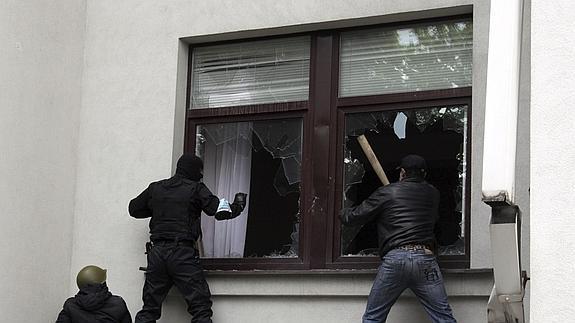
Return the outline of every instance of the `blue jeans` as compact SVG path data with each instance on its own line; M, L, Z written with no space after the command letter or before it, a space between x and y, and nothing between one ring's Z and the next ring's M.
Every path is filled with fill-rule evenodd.
M365 313L363 317L363 323L378 323L385 322L391 308L403 291L407 288L411 289L425 309L432 321L437 323L456 322L448 301L441 273L434 255L422 250L411 251L399 249L393 249L384 256L376 278L370 293Z

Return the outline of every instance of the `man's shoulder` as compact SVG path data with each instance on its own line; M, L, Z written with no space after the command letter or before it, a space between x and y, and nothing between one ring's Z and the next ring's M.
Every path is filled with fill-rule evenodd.
M197 185L203 183L189 179L180 176L176 176L176 175L171 177L162 179L151 183L150 184L151 188L153 186L160 185L165 186L182 185L180 184L189 185Z
M165 178L154 181L149 184L150 186L157 185L159 184L168 182L174 178L172 177L168 177L170 178Z
M422 184L426 186L425 187L431 191L435 194L439 194L439 190L433 185L426 181L423 181Z
M126 304L124 299L121 296L117 295L111 295L108 300L110 302L116 304Z
M389 192L393 192L403 190L423 189L431 191L438 194L439 192L435 187L426 181L398 181L385 186L382 186L376 190L382 193Z
M76 307L78 306L76 301L75 297L69 297L64 303L63 308L64 306L64 309L68 308L68 309L72 307Z
M394 182L384 186L380 186L376 191L383 193L392 192L398 189L401 189L404 185L404 183L400 181L396 182Z

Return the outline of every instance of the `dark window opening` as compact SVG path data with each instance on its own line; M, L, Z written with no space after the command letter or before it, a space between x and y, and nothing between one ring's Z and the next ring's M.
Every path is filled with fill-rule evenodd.
M261 142L256 137L254 141L254 149L252 153L252 173L258 175L252 177L250 191L250 208L247 226L247 234L244 255L248 257L289 257L297 256L298 252L299 230L299 182L290 185L280 159L275 159L267 150L263 149Z
M467 139L467 106L450 106L425 109L348 114L346 118L346 130L344 158L344 205L357 205L382 185L356 140L359 135L365 135L371 145L390 181L394 182L398 180L399 174L397 167L402 157L414 153L426 158L428 169L426 180L440 191L439 219L435 229L439 255L461 255L465 253L465 234L464 230L465 212L466 143ZM342 255L376 255L378 249L376 224L372 222L361 226L349 227L343 225L341 233L341 247Z
M248 193L248 202L242 214L233 220L217 221L212 217L202 215L202 225L203 239L202 254L207 258L284 257L298 257L298 251L300 214L299 205L301 174L302 136L302 118L207 124L197 126L196 154L204 159L204 181L208 187L216 196L230 200L238 192Z

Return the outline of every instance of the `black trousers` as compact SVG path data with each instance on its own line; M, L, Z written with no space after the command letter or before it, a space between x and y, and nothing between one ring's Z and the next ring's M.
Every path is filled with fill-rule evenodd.
M188 306L187 310L192 316L191 323L212 323L211 294L203 273L198 254L194 247L172 243L162 243L154 245L148 252L147 259L147 268L143 290L143 308L136 314L135 323L151 323L160 318L162 303L172 286L175 285L184 297Z

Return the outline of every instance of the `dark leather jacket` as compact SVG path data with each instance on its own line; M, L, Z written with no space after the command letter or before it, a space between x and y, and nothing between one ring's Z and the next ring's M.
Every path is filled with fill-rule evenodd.
M171 178L152 183L139 195L129 202L129 212L132 217L139 218L151 218L149 225L152 241L163 240L183 240L196 241L201 233L201 225L200 218L202 210L210 216L215 215L219 204L219 199L211 193L204 183L187 179L177 173Z
M438 217L439 191L431 185L421 179L408 178L399 182L380 187L358 206L343 209L340 213L341 220L345 224L360 224L375 220L377 224L379 247L379 252L382 257L390 250L406 244L422 244L431 245L434 240L434 227Z

